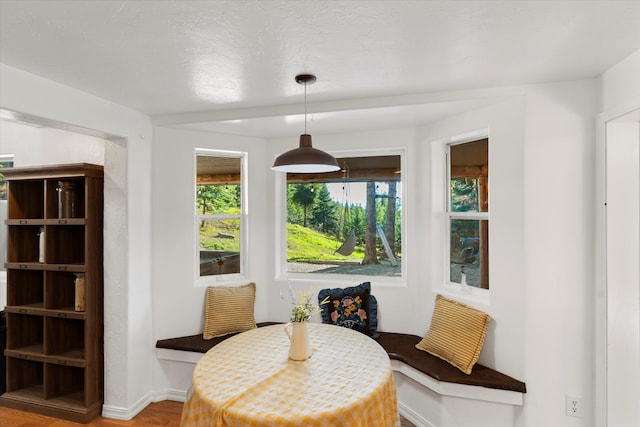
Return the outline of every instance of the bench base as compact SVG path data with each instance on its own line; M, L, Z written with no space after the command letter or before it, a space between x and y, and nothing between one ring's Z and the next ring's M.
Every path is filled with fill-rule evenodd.
M394 371L394 377L396 385L399 413L417 427L458 427L462 426L485 427L512 427L517 424L516 420L524 407L515 405L499 403L488 400L491 396L478 395L473 398L468 398L451 395L442 395L398 371Z

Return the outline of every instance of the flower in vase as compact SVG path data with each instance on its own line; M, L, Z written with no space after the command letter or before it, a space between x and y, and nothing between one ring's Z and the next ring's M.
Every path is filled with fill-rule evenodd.
M315 314L319 313L321 310L320 306L326 304L329 300L328 296L318 305L313 303L313 287L304 293L299 291L296 298L291 287L290 289L293 305L290 322L307 322Z

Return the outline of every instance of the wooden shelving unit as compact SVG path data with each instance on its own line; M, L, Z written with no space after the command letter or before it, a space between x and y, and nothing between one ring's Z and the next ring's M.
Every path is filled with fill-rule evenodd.
M1 169L2 174L9 183L8 203L7 274L7 360L6 391L0 398L0 405L83 423L101 413L103 397L103 166L87 164L70 164L66 165ZM59 183L65 183L73 188L74 211L61 210ZM84 275L84 309L76 310L76 278L79 273ZM39 235L44 230L44 239Z

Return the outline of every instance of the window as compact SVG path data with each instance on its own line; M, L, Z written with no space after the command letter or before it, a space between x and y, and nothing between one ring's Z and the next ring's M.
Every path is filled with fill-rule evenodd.
M286 262L285 273L302 273L402 277L402 226L403 222L402 207L401 154L337 158L341 171L316 174L287 174Z
M243 215L246 210L244 201L243 178L245 158L244 154L207 150L197 150L196 157L196 186L195 191L197 227L199 277L217 276L243 273L242 241L245 237Z
M469 285L478 288L489 289L489 202L488 193L489 187L488 138L449 146L448 161L448 192L447 213L449 282Z

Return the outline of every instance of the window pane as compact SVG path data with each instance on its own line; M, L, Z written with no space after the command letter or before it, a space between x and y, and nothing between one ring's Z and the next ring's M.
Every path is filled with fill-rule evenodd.
M202 276L237 273L240 273L240 220L236 219L231 219L227 220L200 220L200 275Z
M450 200L450 212L488 212L488 176L489 172L488 157L488 139L481 140L450 146L450 186L449 190Z
M287 272L300 273L345 274L380 276L401 276L402 225L402 213L400 155L338 158L342 171L312 175L287 174Z
M236 215L240 214L240 210L241 192L240 185L198 185L196 189L196 207L198 215L210 215L219 214Z
M225 214L239 214L241 207L241 188L240 184L241 174L241 159L237 157L221 157L209 155L197 155L196 200L196 204L197 214L202 215Z
M479 212L478 185L478 179L468 178L461 179L451 179L451 212L467 212L471 211L475 212Z
M196 187L195 208L198 224L199 267L201 277L208 276L241 273L241 251L242 185L241 181L242 157L240 153L235 157L215 155L216 151L209 153L198 153L196 157Z
M450 219L450 282L462 283L463 273L467 285L481 288L488 289L489 285L488 280L488 220Z

